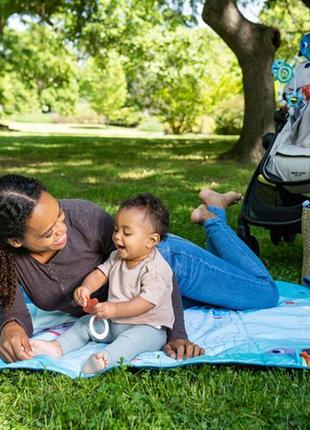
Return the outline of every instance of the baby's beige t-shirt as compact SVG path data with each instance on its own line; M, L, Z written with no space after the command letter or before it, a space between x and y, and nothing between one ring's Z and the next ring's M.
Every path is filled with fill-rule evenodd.
M173 286L172 280L173 274L171 268L161 255L156 248L155 248L149 256L132 269L128 268L126 262L118 255L117 251L113 251L108 259L97 267L109 278L109 287L108 300L112 302L118 302L127 301L135 297L139 296L155 305L155 307L142 315L131 317L113 319L114 322L128 324L145 324L157 327L163 327L172 328L174 321L174 316L171 297Z

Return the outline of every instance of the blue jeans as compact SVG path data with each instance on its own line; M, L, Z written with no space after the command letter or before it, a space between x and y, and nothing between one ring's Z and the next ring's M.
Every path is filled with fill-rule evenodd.
M210 205L208 209L217 216L205 221L204 226L207 237L207 250L200 247L185 239L171 234L157 246L159 250L171 267L177 279L182 296L201 302L235 310L256 309L272 307L277 305L279 297L278 290L271 276L261 261L252 251L235 233L227 224L225 210Z

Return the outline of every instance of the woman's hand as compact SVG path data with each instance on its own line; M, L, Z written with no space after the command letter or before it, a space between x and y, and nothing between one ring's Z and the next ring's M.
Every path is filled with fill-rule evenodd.
M9 321L2 329L0 339L0 356L4 361L9 363L33 358L34 355L30 344L29 339L25 331L18 323L14 321Z
M74 296L73 296L76 303L81 306L86 306L88 301L90 298L90 292L88 288L84 286L79 286L81 287L76 288L74 292Z
M179 360L181 360L199 356L205 353L204 349L197 345L186 339L175 339L167 342L163 349L166 354L170 357Z

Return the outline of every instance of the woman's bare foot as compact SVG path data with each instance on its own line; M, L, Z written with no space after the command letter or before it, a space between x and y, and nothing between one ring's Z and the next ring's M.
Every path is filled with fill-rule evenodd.
M37 339L31 339L30 342L34 355L38 355L42 354L47 355L54 357L60 357L64 354L63 353L61 346L56 340L52 341L48 341Z
M109 361L107 356L104 352L100 352L93 355L88 359L82 370L84 374L90 374L99 372L103 370L109 366Z
M209 205L215 206L217 207L226 209L229 206L233 204L239 203L242 199L242 194L232 191L227 192L222 194L209 189L204 189L199 193L199 197L204 204L208 206Z
M203 204L201 205L192 211L191 218L191 220L193 223L202 224L205 220L217 217L213 214L213 213L209 211L206 205Z

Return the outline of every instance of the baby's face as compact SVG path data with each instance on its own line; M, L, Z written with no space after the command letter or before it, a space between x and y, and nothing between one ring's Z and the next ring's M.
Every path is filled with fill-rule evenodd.
M137 262L137 263L147 257L150 252L159 240L158 235L154 231L153 227L143 211L133 208L128 209L123 207L117 214L115 218L115 227L113 236L113 240L120 257L128 261Z

